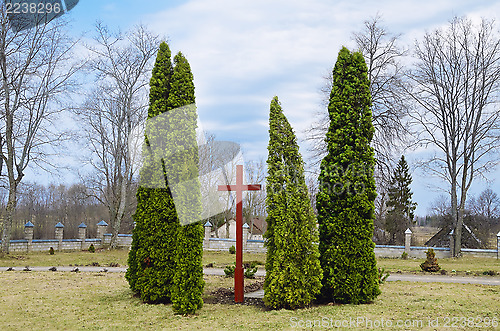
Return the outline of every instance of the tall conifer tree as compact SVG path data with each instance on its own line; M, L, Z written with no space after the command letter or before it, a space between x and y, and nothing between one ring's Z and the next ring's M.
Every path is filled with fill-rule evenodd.
M266 204L268 215L267 219L268 228L265 234L267 251L266 272L264 287L264 301L267 306L274 308L287 308L292 309L309 305L321 289L321 272L317 242L316 220L309 201L308 192L305 182L303 162L300 154L295 135L288 121L282 111L278 98L274 97L270 106L268 160L267 159L268 172L266 188L267 192Z
M183 117L176 121L182 132L178 132L177 140L182 139L186 141L184 145L188 147L178 158L183 158L177 160L178 172L181 176L180 180L184 182L191 180L191 186L185 198L189 200L188 210L182 211L189 214L191 219L201 219L201 200L199 196L191 193L200 191L200 184L198 180L198 148L192 144L196 139L197 113L194 105L195 99L193 76L190 66L183 54L179 52L174 58L174 67L171 88L167 104L170 109L184 107L180 115ZM204 230L203 225L199 222L183 225L178 230L176 257L176 269L172 291L172 299L174 311L180 314L192 314L203 305L202 297L204 285L202 261Z
M198 171L198 151L196 145L196 134L197 116L195 102L193 77L189 64L180 52L174 58L175 67L171 67L170 52L167 43L161 43L150 83L150 106L148 112L148 126L144 151L145 161L140 173L141 185L137 192L138 204L134 218L136 225L133 234L132 248L129 254L129 268L126 275L132 290L140 293L142 299L147 302L173 302L173 308L177 313L186 314L193 313L202 306L203 279L202 258L203 227L200 222L181 226L179 219L179 213L190 216L190 220L199 219L201 214L201 200L195 192L199 192ZM183 184L176 187L177 198L188 202L175 205L172 193L172 185ZM187 210L176 210L181 207Z
M330 121L330 125L326 138L328 153L322 161L320 176L320 188L317 198L317 204L320 239L319 247L321 266L323 271L322 290L322 298L329 301L355 304L370 302L380 294L378 283L378 273L374 251L374 244L372 240L374 215L375 183L373 175L374 153L370 145L374 132L372 123L370 90L366 64L361 53L352 53L344 47L339 53L333 72L333 82L328 109Z
M388 195L389 199L386 204L389 209L386 218L386 229L391 235L390 243L397 244L402 244L404 241L404 231L409 228L414 218L414 211L416 208L416 203L412 202L412 194L410 187L412 182L412 178L409 172L409 168L404 156L402 156L391 178L391 181L388 190Z
M170 302L171 288L176 266L175 259L176 255L177 231L179 225L172 196L168 188L168 180L160 168L159 160L155 157L155 152L149 144L147 136L143 151L144 157L144 164L140 172L141 183L148 183L148 185L139 187L137 191L137 208L133 217L136 225L133 231L133 239L128 261L129 267L125 276L132 290L140 294L142 300L151 303ZM171 80L173 72L170 49L167 43L161 42L150 82L150 99L148 113L148 120L153 118L167 111L167 101L169 97ZM157 185L161 187L166 185L166 188L153 188ZM157 131L158 136L166 133Z

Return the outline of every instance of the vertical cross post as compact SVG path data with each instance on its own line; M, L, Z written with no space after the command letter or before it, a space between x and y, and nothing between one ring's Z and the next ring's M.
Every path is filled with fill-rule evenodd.
M242 195L243 191L252 191L261 190L261 185L243 185L243 165L236 165L236 185L218 185L218 191L236 191L236 256L235 279L235 303L242 303L244 300L244 286L242 258L243 250L243 224L242 201Z

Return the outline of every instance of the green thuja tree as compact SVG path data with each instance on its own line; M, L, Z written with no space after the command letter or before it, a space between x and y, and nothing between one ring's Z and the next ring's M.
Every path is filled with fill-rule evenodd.
M388 200L386 204L388 208L388 211L386 217L386 230L391 234L390 243L393 244L400 244L404 243L404 232L412 224L414 217L414 211L416 208L416 203L412 202L412 193L410 187L412 182L412 178L409 172L409 168L404 156L402 156L392 176L388 189Z
M374 202L376 195L373 173L374 163L374 151L369 145L374 133L372 122L370 89L366 65L361 52L352 53L344 47L339 53L338 58L333 70L333 83L328 107L330 124L326 137L328 153L321 163L319 180L320 186L317 196L317 205L320 240L319 244L320 260L323 273L321 296L324 300L345 303L366 303L372 301L380 294L378 276L373 242Z
M268 173L266 181L267 196L266 200L268 229L265 234L267 251L266 268L266 276L264 286L264 301L267 306L275 309L280 308L293 309L309 305L320 291L321 285L321 270L319 260L318 241L315 217L310 202L304 176L304 168L295 135L288 121L282 111L278 98L274 97L270 106L268 159L267 163Z
M128 259L129 268L126 273L126 277L132 290L138 293L143 301L152 303L169 302L171 297L171 289L176 268L176 256L177 234L179 223L165 173L161 169L162 165L156 156L147 136L143 151L144 157L144 164L140 172L140 185L137 191L137 208L133 217L136 225L133 231L133 240ZM148 121L167 111L167 101L169 97L173 69L171 61L171 51L164 41L159 48L150 83L150 96L148 114ZM166 132L155 132L159 137Z
M201 197L194 192L200 192L200 184L198 180L198 150L196 144L197 113L194 106L195 98L193 76L190 66L186 58L179 52L174 58L174 68L170 93L167 102L167 107L171 109L182 107L182 111L177 113L175 122L179 129L175 130L177 145L186 147L176 158L175 166L180 168L173 171L179 175L178 181L186 183L190 181L189 190L180 193L189 195L184 197L189 203L178 208L186 208L181 212L189 214L189 220L201 220ZM192 314L203 305L202 297L204 285L202 261L204 230L202 223L198 222L183 225L178 229L176 259L176 269L172 291L173 308L176 313L183 314Z

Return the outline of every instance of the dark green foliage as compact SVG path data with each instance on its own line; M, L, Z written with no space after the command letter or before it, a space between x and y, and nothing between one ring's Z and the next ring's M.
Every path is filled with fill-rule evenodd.
M245 268L244 275L245 278L249 278L253 279L255 276L256 271L257 273L258 268L256 264L254 263L250 263L250 265Z
M224 270L225 275L227 276L225 277L234 277L235 271L235 266L234 264L232 265L227 265Z
M171 195L167 189L158 189L139 187L137 193L137 207L134 217L136 224L133 233L132 245L128 261L129 266L126 276L132 290L140 294L142 301L153 303L169 302L171 287L175 270L176 237L179 225Z
M91 244L88 249L89 252L91 253L95 253L95 248L93 244Z
M159 115L167 110L167 101L169 96L171 77L173 73L173 67L171 61L171 52L167 43L163 42L160 45L156 60L155 65L152 71L152 77L150 80L150 88L148 118L152 118Z
M52 248L54 247L50 247L49 252L50 255L54 255L55 253L54 249Z
M247 278L254 278L257 271L258 270L257 263L253 262L245 264L244 265L244 277ZM226 277L234 277L235 271L235 263L232 264L234 265L227 265L224 270Z
M390 243L393 244L404 244L404 231L409 228L413 221L414 217L414 211L416 207L416 203L412 202L412 193L410 189L412 178L409 172L409 168L404 156L402 156L391 178L388 190L388 195L389 199L386 204L389 209L386 216L386 230L391 234Z
M370 145L374 132L372 123L370 90L366 64L360 52L352 53L344 47L339 53L333 72L333 82L328 109L330 121L330 125L326 138L328 153L322 161L319 179L320 186L317 198L317 204L320 239L319 247L321 265L323 272L322 298L327 301L357 304L371 302L380 294L379 285L379 278L374 251L374 244L372 240L374 215L374 202L376 195L373 173L374 163L374 153Z
M175 162L166 162L156 150L157 146L151 149L150 142L165 142L167 149L169 145L182 146L190 146L190 142L196 141L196 108L192 106L173 113L163 121L151 122L160 124L149 131L144 150L145 156L144 166L141 170L141 182L147 182L159 187L164 184L167 188L153 188L140 186L137 192L137 208L134 217L136 224L133 233L133 240L128 262L129 266L126 276L132 290L139 293L143 301L155 303L172 301L174 310L181 314L193 313L202 306L201 296L203 291L202 246L204 230L200 222L183 226L179 222L178 215L169 186L169 177L179 183L198 176L198 149L187 149L176 155ZM175 56L173 67L170 58L171 54L167 43L161 43L151 80L150 105L147 115L150 119L179 107L190 105L195 103L193 77L189 64L180 52ZM198 197L189 197L189 210L185 211L194 219L199 218L201 211L201 202ZM195 187L190 188L199 190L199 182L193 180Z
M433 249L429 248L426 252L427 260L420 264L421 269L424 271L432 272L436 272L440 270L440 267L437 262L437 258L435 258L435 253Z
M204 229L202 223L195 223L187 225L181 227L179 231L177 250L177 269L174 278L174 282L172 292L172 299L174 311L179 314L192 314L203 305L202 297L204 285L203 275L202 258L203 247L202 246L202 240L204 233Z
M403 252L401 256L401 258L405 260L408 259L408 253L404 252Z
M202 260L203 248L204 228L201 222L181 226L177 231L176 267L172 289L172 301L174 311L179 314L192 314L203 305L202 297L204 285ZM195 100L193 77L189 63L180 51L174 58L174 67L170 92L167 104L168 110L194 104ZM198 149L194 148L183 152L177 161L175 173L180 176L181 182L198 177ZM178 121L179 129L176 133L175 140L184 139L188 142L196 142L197 115L195 106L189 106L182 113L182 120ZM201 198L198 196L190 197L189 212L191 219L201 219ZM200 185L198 179L193 182L195 192L200 192Z
M321 270L319 262L318 240L316 226L316 221L309 200L307 188L305 184L303 164L294 132L288 121L284 115L277 97L272 100L270 107L270 136L268 148L269 154L267 162L268 172L266 188L267 192L266 203L268 215L267 220L268 228L265 234L267 251L266 270L266 277L264 285L264 303L271 308L286 308L293 309L309 305L319 292L321 285Z
M236 249L234 245L232 245L229 249L229 253L231 254L235 254L236 253Z
M179 225L172 197L168 188L153 188L140 186L137 191L137 208L133 217L136 223L133 233L132 245L128 260L129 267L126 273L126 277L132 290L138 293L143 301L153 303L170 302L171 287L175 270L176 238ZM148 118L152 118L166 111L170 87L170 82L173 71L170 57L171 53L167 44L163 42L160 46L150 82L150 103L148 111ZM153 182L164 181L168 183L166 178L155 178L158 174L159 161L150 151L147 138L144 152L145 156L144 165L140 173L142 182ZM166 134L158 131L157 135Z

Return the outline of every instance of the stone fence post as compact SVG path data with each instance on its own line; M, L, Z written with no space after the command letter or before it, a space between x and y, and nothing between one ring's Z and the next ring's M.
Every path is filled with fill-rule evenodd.
M62 243L63 239L64 225L60 222L58 222L55 226L55 239L58 240L58 250L61 251L62 251Z
M100 239L101 239L101 247L105 246L104 245L104 234L106 233L108 224L103 220L101 220L97 225L97 238Z
M411 243L412 231L408 228L405 232L405 253L409 255L410 255L411 247Z
M212 224L208 221L204 224L204 248L207 249L208 249L210 245L210 241Z
M32 243L34 231L34 226L32 222L28 221L24 226L25 238L27 241L27 251L29 254L32 250Z
M87 228L86 224L82 222L79 226L78 229L78 236L81 241L81 250L83 250L85 245L86 234L86 230Z
M249 238L249 230L250 228L248 224L246 223L244 223L242 227L243 227L243 239L242 237L243 243L243 250L246 250L247 248L247 242Z
M500 243L500 231L497 235L497 259L499 259Z
M454 257L455 246L454 235L454 230L453 228L449 234L449 239L450 253L450 257Z

